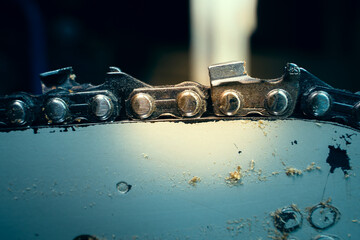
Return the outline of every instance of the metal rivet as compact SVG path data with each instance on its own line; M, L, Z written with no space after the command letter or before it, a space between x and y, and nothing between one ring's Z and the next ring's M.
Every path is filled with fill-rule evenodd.
M92 98L91 107L93 114L101 120L107 120L111 115L113 111L113 106L112 101L108 96L100 94L99 94Z
M145 119L151 116L155 109L155 105L154 100L149 94L143 93L136 93L131 99L131 106L133 111L139 118L144 119Z
M10 103L8 113L8 118L9 118L11 123L20 126L26 124L26 118L27 118L26 114L27 108L27 104L24 102L20 100L16 100Z
M340 240L342 239L338 237L333 235L318 235L314 237L313 236L313 240Z
M314 228L323 230L328 228L332 226L337 222L340 217L340 213L336 207L326 204L321 203L311 208L309 212L309 216L308 218L309 222Z
M310 112L313 116L318 117L324 116L330 109L331 105L331 99L328 93L324 91L316 91L312 93L311 93L308 98L308 106L310 110Z
M178 94L177 98L177 102L179 110L182 112L183 116L188 117L192 117L199 113L201 105L201 98L199 94L194 91L190 90L186 90Z
M242 103L240 95L237 91L233 90L225 90L221 95L219 101L219 108L222 113L228 116L231 116L236 115L241 108L242 107Z
M64 122L69 114L68 106L67 105L65 101L59 98L51 98L47 103L45 109L46 114L49 119L50 120L54 123L60 123Z
M290 96L288 92L282 89L273 89L267 94L265 102L265 106L269 113L273 115L283 115L286 111L287 110L291 100Z
M282 232L291 232L297 229L302 226L303 217L299 210L295 207L294 206L290 206L282 209L277 210L274 215L274 224L276 228Z
M121 193L124 194L130 191L130 190L132 186L133 185L130 185L123 181L121 181L117 183L116 186L117 190Z

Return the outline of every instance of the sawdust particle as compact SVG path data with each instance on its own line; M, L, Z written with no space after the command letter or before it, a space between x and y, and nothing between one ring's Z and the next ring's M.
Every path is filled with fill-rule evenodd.
M226 182L231 184L235 184L239 182L239 181L242 177L241 168L241 166L237 166L235 171L233 172L229 172L229 176L225 178Z
M197 186L195 185L201 181L200 177L195 176L189 180L188 183L189 184L192 186Z
M255 167L255 162L256 161L252 160L250 162L250 171L254 171Z
M285 171L286 175L289 176L298 176L302 175L302 171L298 169L291 167L287 167Z
M315 162L312 162L311 164L307 166L307 168L302 171L306 172L310 172L314 170L320 170L322 169L318 166L316 166Z

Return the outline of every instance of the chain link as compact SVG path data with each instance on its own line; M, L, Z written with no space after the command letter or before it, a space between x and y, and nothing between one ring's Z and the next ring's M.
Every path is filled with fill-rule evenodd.
M218 119L233 118L257 117L275 119L283 119L289 117L303 118L337 122L360 129L360 94L333 88L310 73L294 64L286 64L284 74L280 78L267 80L254 78L247 75L244 62L231 62L209 66L210 88L194 82L186 82L171 86L151 86L124 73L115 67L110 67L110 71L106 74L105 81L102 85L80 84L75 81L75 75L71 67L56 70L40 74L42 84L43 94L35 96L27 93L19 93L0 97L0 128L4 130L53 125L70 125L82 123L92 123L109 122L125 120L152 120L160 118L165 121L172 118L193 120L204 118Z

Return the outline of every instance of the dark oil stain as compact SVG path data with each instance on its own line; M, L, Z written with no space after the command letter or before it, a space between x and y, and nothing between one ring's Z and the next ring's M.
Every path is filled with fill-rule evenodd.
M62 130L59 131L61 132L68 132L68 127L66 127Z
M81 235L76 237L72 240L98 240L98 238L94 236L88 235Z
M52 130L48 133L55 133L56 131L55 130Z
M35 237L39 237L39 234L37 233L34 234Z
M87 123L75 124L74 126L70 125L54 125L48 126L50 125L41 126L37 125L33 126L28 126L12 128L0 128L0 133L8 133L12 132L25 131L31 129L34 131L34 134L38 134L39 133L38 131L39 129L54 128L69 128L69 127L73 130L71 131L76 131L76 128L83 128L95 126L100 125L119 124L130 123L134 123L139 122L141 121L128 121L130 122L124 121L119 121L117 122L111 122L91 123Z
M238 154L241 154L243 152L240 150L239 149Z
M350 159L347 154L347 151L340 148L340 146L335 147L330 145L329 146L329 154L326 161L330 166L330 168L331 166L330 173L334 173L334 170L337 168L341 168L341 170L345 173L343 174L347 174L347 170L351 170L350 161Z
M296 144L295 145L298 143L297 140L295 140L291 142L291 146L292 145Z

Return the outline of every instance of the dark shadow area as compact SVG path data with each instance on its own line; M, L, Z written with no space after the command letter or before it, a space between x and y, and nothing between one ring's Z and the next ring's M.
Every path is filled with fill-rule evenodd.
M335 1L326 1L296 0L292 1L278 0L271 1L259 0L258 5L258 23L257 28L252 37L251 44L252 60L251 58L252 73L258 77L269 78L278 76L282 73L285 62L293 62L309 71L324 81L337 88L346 89L355 92L360 90L359 78L357 73L358 63L358 57L360 53L360 2L355 0Z
M103 1L75 1L16 0L0 2L0 27L2 34L0 40L0 94L7 94L18 91L40 92L38 73L72 65L80 83L89 82L96 84L102 83L108 66L117 66L123 71L150 84L175 84L190 79L190 63L189 53L190 37L190 20L189 1L148 1L144 0L124 1L107 0ZM268 78L277 77L282 74L286 62L294 62L335 87L346 89L354 92L360 89L357 73L358 57L360 53L360 2L355 0L337 1L324 1L296 0L292 1L278 0L270 1L258 0L258 26L251 39L251 63L251 72L254 77Z

